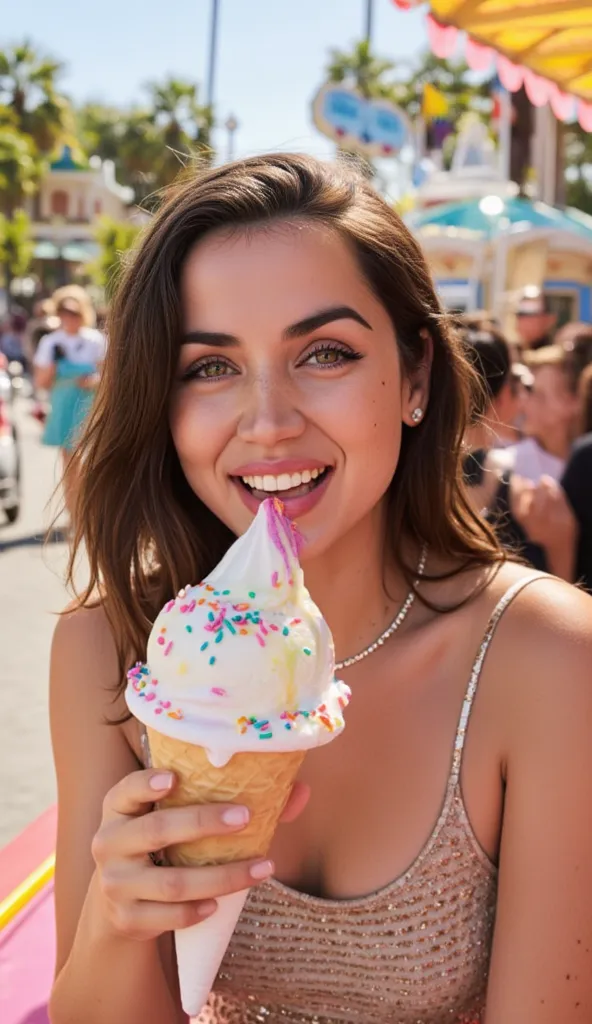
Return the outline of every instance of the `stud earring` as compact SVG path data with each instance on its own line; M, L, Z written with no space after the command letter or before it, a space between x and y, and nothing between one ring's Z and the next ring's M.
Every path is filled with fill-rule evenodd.
M423 410L418 407L413 410L411 414L411 418L414 424L418 424L422 420L423 416Z

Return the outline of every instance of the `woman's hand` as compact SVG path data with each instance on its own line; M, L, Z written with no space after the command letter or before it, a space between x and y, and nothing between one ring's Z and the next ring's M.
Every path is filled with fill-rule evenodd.
M108 792L103 804L103 821L92 842L92 853L97 867L97 879L104 904L106 918L116 934L139 940L153 939L163 933L187 927L205 919L217 911L216 897L246 889L270 876L275 868L270 860L229 863L218 866L196 867L156 867L149 855L175 843L191 841L210 836L238 832L248 824L249 810L234 805L218 804L154 810L152 804L169 793L175 782L174 774L145 770L127 775ZM284 814L285 819L292 819L306 801L306 787L298 787Z

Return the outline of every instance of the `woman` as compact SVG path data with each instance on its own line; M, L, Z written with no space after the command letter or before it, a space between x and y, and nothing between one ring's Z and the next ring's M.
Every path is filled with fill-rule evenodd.
M172 1024L182 1021L170 931L214 914L216 896L253 887L202 1022L361 1021L580 1024L592 1006L592 845L587 812L592 797L590 600L568 585L507 562L491 531L472 510L461 485L461 448L470 402L471 371L435 294L423 256L399 218L364 182L306 156L277 155L247 160L186 181L156 215L120 287L110 318L110 344L95 409L76 457L82 473L77 542L86 541L92 584L57 625L52 654L52 726L59 790L57 869L57 973L49 1010L52 1022ZM170 775L143 768L140 727L124 713L124 668L143 655L151 620L171 593L212 569L235 535L245 531L264 492L251 488L243 477L291 472L307 478L281 496L301 527L306 583L333 630L339 672L354 690L346 731L340 741L308 754L287 814L297 822L277 832L268 861L196 869L155 866L149 854L178 840L241 829L249 809L220 806L154 811L154 803L175 784Z
M34 358L35 374L34 381L35 389L51 390L51 407L45 426L42 443L60 448L63 462L65 504L72 520L76 501L77 485L75 467L70 465L72 453L82 426L90 410L98 380L98 372L104 357L105 345L103 334L91 327L92 308L81 289L66 287L54 295L56 311L61 326L40 339Z

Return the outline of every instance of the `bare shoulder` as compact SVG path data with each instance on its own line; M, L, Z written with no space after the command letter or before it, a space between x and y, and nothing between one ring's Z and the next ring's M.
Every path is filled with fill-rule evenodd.
M501 593L514 583L524 579L530 581L515 597L500 621L492 654L496 669L498 695L508 724L509 734L521 742L538 720L550 726L554 716L560 716L565 723L567 716L592 715L592 597L572 585L553 577L542 577L519 566L507 566L503 575Z

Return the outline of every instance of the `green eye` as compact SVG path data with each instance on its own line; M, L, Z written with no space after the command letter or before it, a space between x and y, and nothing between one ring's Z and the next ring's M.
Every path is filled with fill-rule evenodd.
M199 372L203 377L210 378L225 375L228 371L228 366L221 362L215 361L217 362L211 362L201 367Z

